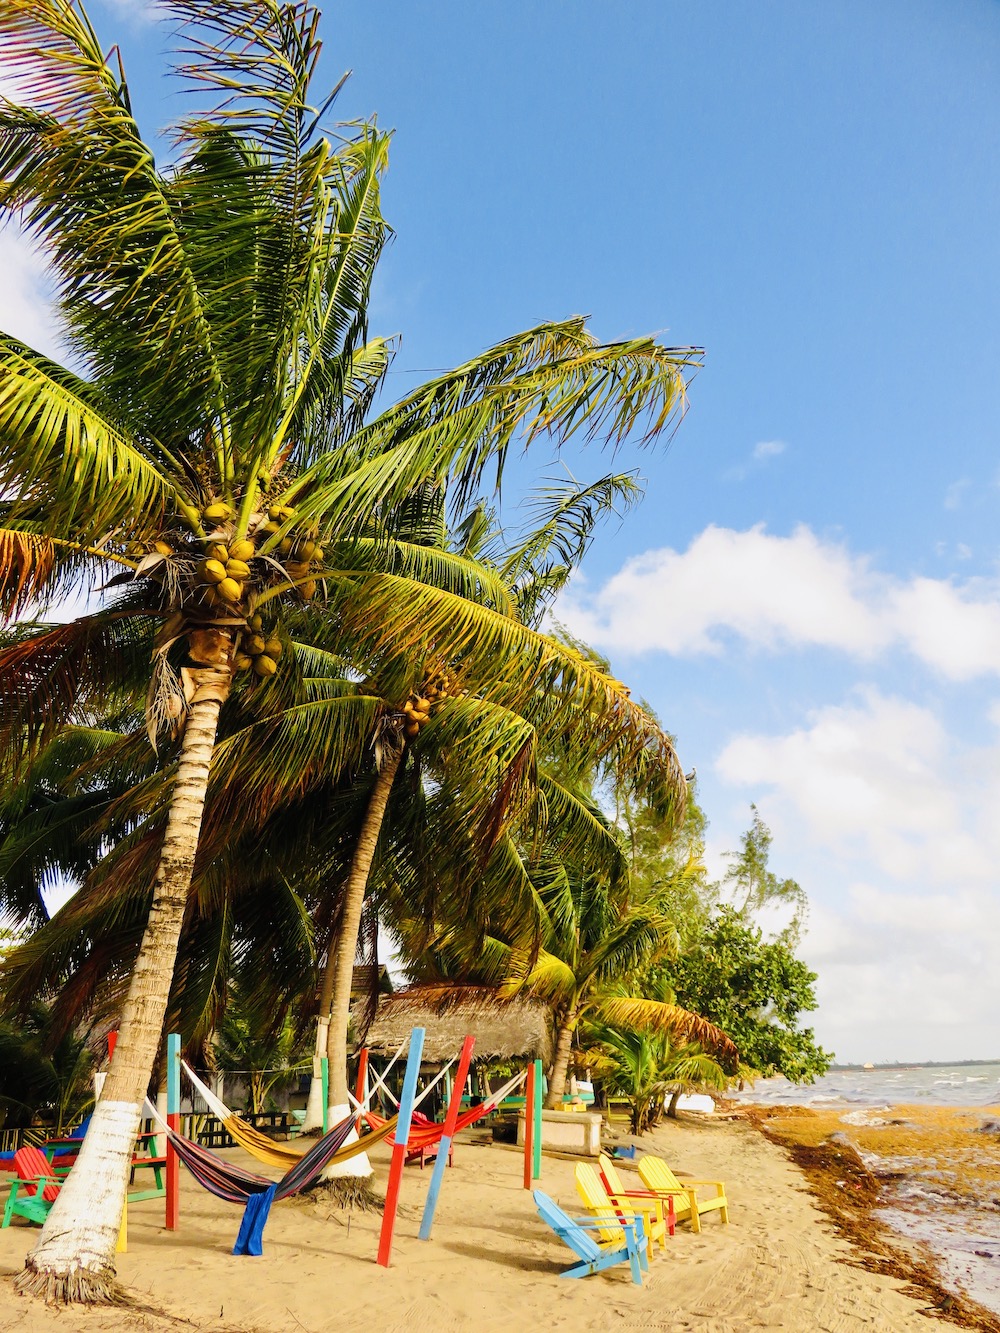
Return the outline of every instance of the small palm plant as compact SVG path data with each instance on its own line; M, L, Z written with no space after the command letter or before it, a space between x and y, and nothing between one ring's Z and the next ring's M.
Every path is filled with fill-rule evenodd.
M220 712L233 693L279 676L288 645L285 611L326 593L372 652L401 639L426 608L404 590L409 570L387 569L371 528L415 494L450 477L457 496L475 494L491 462L500 469L513 440L584 433L622 440L642 421L652 437L667 429L682 403L691 351L670 351L645 338L601 347L578 319L529 329L376 413L375 399L392 354L389 343L367 337L366 300L386 231L378 203L388 137L367 124L331 140L321 128L331 97L310 103L310 83L319 56L318 13L303 0L179 0L167 7L180 32L180 73L208 102L175 126L172 163L161 170L135 119L117 51L110 58L77 0L0 0L0 48L21 100L0 99L0 210L18 216L49 259L74 371L9 337L0 338L0 610L81 587L103 604L70 624L27 630L0 653L0 726L22 758L81 707L131 701L145 681L149 735L169 749L162 785L165 814L147 929L135 963L114 1061L76 1168L51 1212L18 1285L58 1300L105 1300L115 1295L113 1257L131 1149L160 1036L199 840Z

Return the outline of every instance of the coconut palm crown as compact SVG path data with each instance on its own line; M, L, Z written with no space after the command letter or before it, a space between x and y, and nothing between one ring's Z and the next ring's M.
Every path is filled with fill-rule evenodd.
M393 351L388 340L368 337L366 310L372 276L387 233L378 202L389 137L371 123L327 135L322 126L332 97L310 98L319 53L319 14L309 3L262 0L191 0L166 6L179 34L178 72L202 103L174 127L170 165L160 168L136 121L117 49L107 57L83 6L71 0L0 0L0 52L17 97L0 99L0 210L18 219L49 261L71 365L59 365L11 336L0 337L0 608L9 613L73 589L102 597L101 608L71 623L22 633L0 655L0 733L24 758L74 711L131 692L145 670L149 736L177 748L148 924L135 965L114 1062L81 1155L20 1277L23 1289L66 1300L102 1300L114 1295L113 1255L133 1139L157 1047L198 841L220 710L234 687L282 674L282 606L329 594L375 657L402 635L474 635L473 612L452 616L406 597L402 585L425 569L419 551L387 573L378 522L425 487L445 485L461 504L501 470L512 442L575 434L619 442L638 428L655 438L675 420L696 355L642 339L600 346L578 317L518 334L380 411L375 402ZM453 603L484 602L475 576L453 559Z

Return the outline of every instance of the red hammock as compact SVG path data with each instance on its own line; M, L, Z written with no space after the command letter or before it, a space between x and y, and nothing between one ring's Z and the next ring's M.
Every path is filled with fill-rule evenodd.
M444 1124L430 1119L418 1111L413 1111L406 1147L410 1150L426 1150L439 1142L444 1132ZM496 1102L486 1101L478 1106L471 1108L457 1119L455 1130L456 1134L496 1108ZM372 1130L379 1130L389 1122L374 1112L365 1111L360 1113ZM395 1144L395 1137L389 1137L386 1142Z

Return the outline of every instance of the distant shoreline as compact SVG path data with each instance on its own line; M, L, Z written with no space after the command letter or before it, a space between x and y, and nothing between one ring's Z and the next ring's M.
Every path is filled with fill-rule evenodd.
M1000 1058L986 1059L943 1061L917 1061L875 1062L871 1064L852 1063L846 1064L836 1063L831 1065L828 1072L872 1072L886 1070L900 1070L930 1068L958 1068L1000 1065Z

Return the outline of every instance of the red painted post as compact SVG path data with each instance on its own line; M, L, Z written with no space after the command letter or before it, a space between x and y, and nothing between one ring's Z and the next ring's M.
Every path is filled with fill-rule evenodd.
M359 1060L356 1084L356 1100L363 1105L365 1105L366 1097L366 1086L368 1063L368 1052L367 1048L362 1048L359 1054Z
M118 1030L111 1030L107 1035L108 1056L109 1064L113 1058L116 1046L118 1034Z
M533 1062L528 1065L526 1084L525 1113L524 1165L523 1185L525 1189L530 1190L532 1186L533 1170L534 1103L536 1094L535 1083L535 1066Z
M377 1261L380 1266L389 1267L399 1195L405 1161L407 1141L410 1130L417 1080L419 1075L424 1037L424 1028L414 1028L411 1033L409 1050L399 1106L397 1124L393 1135L394 1143L384 1208Z

